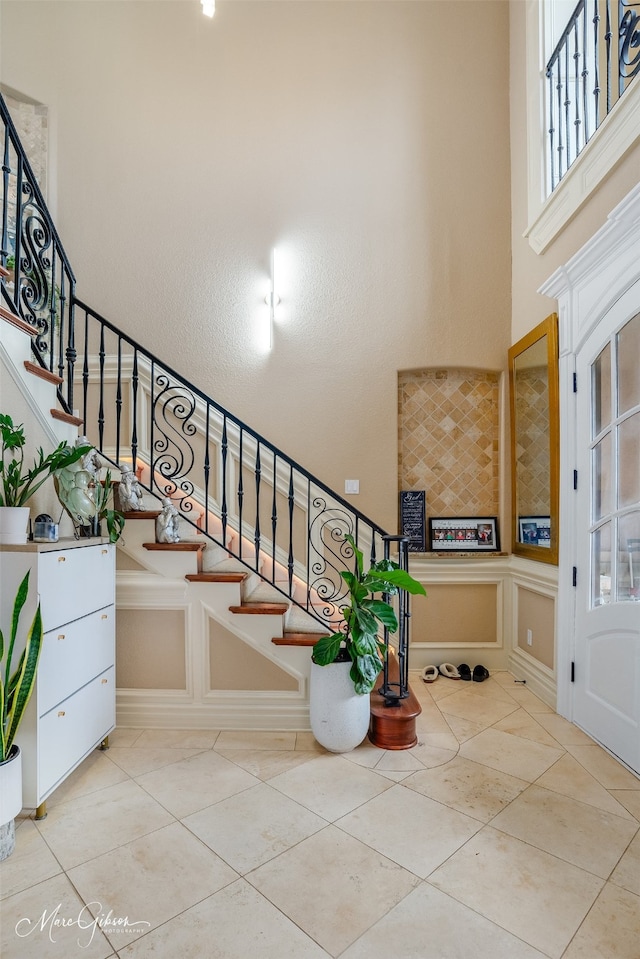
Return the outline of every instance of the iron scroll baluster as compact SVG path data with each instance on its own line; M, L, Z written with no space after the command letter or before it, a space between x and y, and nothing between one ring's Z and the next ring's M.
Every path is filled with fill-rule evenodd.
M80 299L72 269L0 95L0 120L4 125L2 178L2 264L14 249L16 257L16 285L13 291L4 279L0 284L0 298L38 330L34 350L39 364L57 372L64 379L59 391L62 408L71 413L75 388L81 391L80 404L84 432L106 462L115 466L130 459L143 487L157 498L170 495L185 521L248 570L256 572L324 629L332 629L346 595L341 573L354 559L344 535L351 534L358 548L373 561L382 554L385 531L292 459ZM254 551L246 546L253 536Z

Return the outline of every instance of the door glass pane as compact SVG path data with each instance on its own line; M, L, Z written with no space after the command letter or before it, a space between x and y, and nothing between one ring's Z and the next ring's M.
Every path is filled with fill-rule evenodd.
M593 437L597 436L611 420L611 347L609 342L592 365L593 427Z
M619 521L619 537L617 584L617 598L619 602L631 601L640 602L640 510L622 516Z
M640 503L640 413L636 413L621 423L619 427L618 478L618 507L622 508Z
M594 448L592 454L592 479L593 501L593 521L595 522L611 513L612 504L611 491L611 434L607 433Z
M624 326L617 336L618 374L618 416L640 404L640 314L638 314Z
M598 606L610 603L611 599L611 524L607 523L591 534L591 568L592 572L591 605Z

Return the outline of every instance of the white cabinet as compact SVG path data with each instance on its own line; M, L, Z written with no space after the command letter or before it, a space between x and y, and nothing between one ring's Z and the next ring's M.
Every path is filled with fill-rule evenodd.
M16 591L26 571L30 570L29 600L22 613L20 633L23 637L32 620L36 605L40 601L44 636L35 689L16 739L23 752L23 801L26 808L41 807L39 814L44 812L43 802L69 774L115 728L115 546L105 542L90 539L86 544L73 540L50 544L32 544L0 547L1 623L6 641L10 633L10 617Z

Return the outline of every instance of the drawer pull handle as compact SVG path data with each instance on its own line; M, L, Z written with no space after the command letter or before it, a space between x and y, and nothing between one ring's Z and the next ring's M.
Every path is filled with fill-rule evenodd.
M106 549L104 549L101 551L103 556L108 554L108 550Z
M105 620L108 619L108 614L102 614L101 617L101 619Z
M59 634L57 638L60 641L65 639L65 634Z
M106 684L108 683L108 679L104 678L101 680L101 684Z
M58 717L64 717L66 713L65 712L65 711L60 710L62 711L58 711Z
M59 557L58 558L58 562L61 563L66 561L66 557L62 556L61 556Z

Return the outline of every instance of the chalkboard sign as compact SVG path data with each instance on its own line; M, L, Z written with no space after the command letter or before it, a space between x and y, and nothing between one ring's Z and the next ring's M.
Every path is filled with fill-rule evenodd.
M400 491L400 526L401 534L408 539L408 550L416 552L426 552L425 509L425 490L421 491Z

